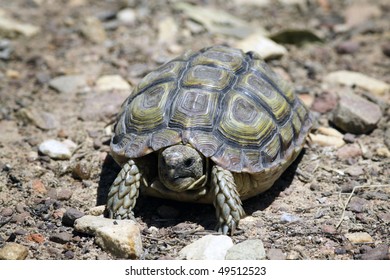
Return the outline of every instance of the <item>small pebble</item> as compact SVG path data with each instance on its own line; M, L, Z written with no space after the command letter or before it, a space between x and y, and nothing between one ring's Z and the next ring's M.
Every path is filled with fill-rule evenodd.
M353 197L352 197L348 205L347 209L351 211L356 213L360 213L363 212L364 208L367 203L367 200L362 198L356 197L357 196Z
M335 248L334 252L336 253L334 254L341 255L346 254L347 252L347 250L343 247L339 248Z
M61 201L65 201L69 200L72 196L73 194L72 190L71 190L67 188L63 188L63 189L58 190L57 195L57 199Z
M129 8L125 8L127 9L120 10L117 14L117 19L121 22L128 25L134 24L136 20L136 14L134 10Z
M91 170L90 166L86 162L82 161L76 164L72 171L72 175L77 179L85 180L90 178Z
M13 209L9 207L5 208L3 208L0 212L0 216L7 217L9 217L13 215L14 213Z
M352 158L354 158L362 156L362 152L359 145L355 144L347 144L349 145L345 145L337 150L336 154L338 158L342 160L346 160Z
M71 93L76 92L81 88L85 87L88 85L86 77L85 77L81 75L68 75L66 76L59 76L54 78L49 81L49 86L61 93L67 94Z
M31 187L34 192L40 194L46 194L47 192L47 190L45 186L41 180L39 179L35 179L31 181Z
M299 217L288 213L283 213L281 216L280 221L283 223L290 223L299 221L300 219Z
M365 172L362 166L353 165L353 166L348 167L345 171L345 173L350 175L354 177L358 177L364 174L365 174Z
M336 234L337 232L336 228L332 225L325 225L327 224L321 226L321 228L322 232L328 234Z
M47 155L51 158L54 159L70 159L74 150L76 149L77 145L73 142L72 141L67 139L62 142L52 139L48 140L47 140L40 144L38 148L40 153Z
M26 238L28 241L32 241L41 244L39 243L43 243L45 241L45 237L41 234L35 233L37 234L30 234L26 236Z
M84 213L78 210L73 208L69 208L64 214L62 218L62 223L63 225L72 227L74 224L75 220L80 218L84 216Z
M61 233L56 233L51 236L50 237L50 241L57 243L64 244L71 241L72 237L72 234L65 232L59 232Z
M360 46L359 42L353 41L345 41L343 42L342 42L336 46L336 50L338 54L352 54L358 51L360 47Z
M96 82L96 89L100 91L121 90L129 91L131 88L129 84L125 79L118 75L107 75L99 78Z
M73 259L74 257L74 252L69 250L67 250L64 254L65 258L68 259Z

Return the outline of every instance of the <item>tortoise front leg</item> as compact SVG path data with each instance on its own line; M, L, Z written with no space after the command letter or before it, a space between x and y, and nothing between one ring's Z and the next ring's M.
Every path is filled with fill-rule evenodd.
M108 218L119 219L130 219L135 220L133 212L133 207L134 209L139 193L139 189L141 185L142 181L142 176L137 165L133 160L129 160L122 168L116 178L114 182L111 186L108 194L108 198L106 206L106 215Z
M216 209L216 214L218 221L217 228L218 232L221 232L226 235L229 230L232 236L241 218L245 216L245 212L238 194L232 173L227 170L215 165L212 169L212 181L211 179L212 190L214 194L214 205Z

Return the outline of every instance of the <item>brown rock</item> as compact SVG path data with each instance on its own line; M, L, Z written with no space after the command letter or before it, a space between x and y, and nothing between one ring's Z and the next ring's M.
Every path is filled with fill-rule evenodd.
M342 42L336 46L336 50L338 54L351 54L356 52L359 50L360 46L359 42L355 41L345 41L343 42Z
M338 149L336 153L337 157L342 160L346 160L348 159L357 157L362 156L362 152L359 146L360 145L354 144L347 144L349 145L345 145Z
M57 193L57 199L61 201L65 201L70 199L72 197L73 193L70 189L66 188L62 189L60 189Z
M356 177L364 174L365 172L363 168L364 167L358 166L352 166L348 168L345 170L345 174L346 173L352 176L356 176Z
M377 125L382 116L381 108L376 104L369 101L353 93L349 92L345 92L340 94L340 98L338 106L335 111L333 117L333 123L339 128L347 132L355 134L360 134L367 133L373 130Z
M373 243L373 239L372 238L368 233L364 232L356 232L352 233L349 233L345 234L345 236L350 242L354 244L367 243Z
M286 256L281 249L276 249L272 248L268 250L267 254L267 258L270 260L286 260Z
M31 183L31 187L35 193L44 194L48 193L47 192L47 190L43 183L40 179L34 179Z
M38 243L43 243L45 240L44 236L40 234L30 234L26 236L26 238L28 241L32 241Z
M326 224L322 226L321 227L322 232L329 234L336 234L337 232L336 228L332 225L326 225Z
M311 108L312 110L320 113L324 113L328 112L332 110L336 107L338 99L337 95L336 94L331 92L326 91L322 93L317 97L316 97Z

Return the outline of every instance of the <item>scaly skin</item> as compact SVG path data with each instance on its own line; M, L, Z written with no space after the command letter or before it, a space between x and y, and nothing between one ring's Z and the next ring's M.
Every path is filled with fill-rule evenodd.
M139 193L139 189L142 183L142 176L137 166L133 160L129 160L122 168L111 187L108 195L108 199L106 207L106 215L108 218L119 219L130 219L135 220L133 212Z
M216 215L218 220L217 229L220 233L226 234L230 231L232 236L241 218L245 216L245 212L242 206L242 203L239 197L232 173L229 171L219 166L213 166L211 175L212 177L212 190L214 194L214 205L216 209Z

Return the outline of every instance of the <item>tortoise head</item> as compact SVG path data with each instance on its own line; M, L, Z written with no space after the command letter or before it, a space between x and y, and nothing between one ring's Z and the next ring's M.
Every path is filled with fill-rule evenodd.
M204 186L207 180L207 161L204 156L200 154L197 150L190 146L179 144L164 149L159 153L158 166L159 177L161 182L169 189L176 192L181 192L191 190L198 189Z

